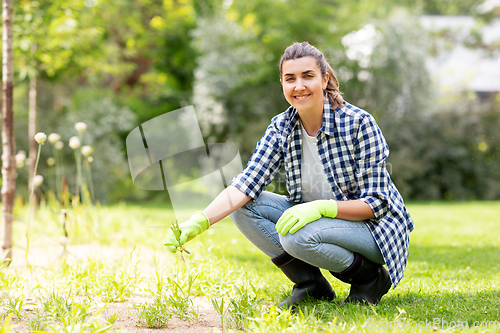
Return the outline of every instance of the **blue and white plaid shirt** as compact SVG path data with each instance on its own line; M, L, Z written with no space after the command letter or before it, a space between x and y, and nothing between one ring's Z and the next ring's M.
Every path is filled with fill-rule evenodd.
M374 212L375 218L365 221L378 245L385 260L394 289L402 278L408 256L409 234L414 228L413 222L397 189L390 178L385 161L389 154L389 149L382 133L374 119L369 113L346 102L344 106L333 109L327 99L324 104L323 121L322 126L317 135L318 151L330 186L337 201L361 200L367 203ZM244 170L229 183L255 200L270 183L284 164L287 189L290 195L288 199L298 203L302 202L301 173L302 134L300 128L298 111L292 107L274 117Z

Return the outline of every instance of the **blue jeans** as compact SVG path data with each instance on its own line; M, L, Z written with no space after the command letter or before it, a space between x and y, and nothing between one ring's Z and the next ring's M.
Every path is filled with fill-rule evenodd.
M230 215L234 223L247 238L262 251L271 258L277 257L285 252L314 266L334 272L342 272L351 265L354 259L353 252L357 252L372 261L377 263L384 264L384 260L378 247L367 225L362 221L349 221L324 217L308 224L293 234L288 233L284 236L276 232L275 225L285 210L297 204L289 201L284 196L268 192L263 192L257 201L252 200Z

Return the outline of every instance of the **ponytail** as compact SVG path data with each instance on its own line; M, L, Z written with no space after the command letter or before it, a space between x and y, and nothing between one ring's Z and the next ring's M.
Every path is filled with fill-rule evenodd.
M326 89L324 91L325 97L328 98L334 107L340 106L340 107L344 105L344 101L341 95L342 94L339 89L339 83L337 78L333 70L326 60L325 60L327 68L327 72L329 73L329 78Z

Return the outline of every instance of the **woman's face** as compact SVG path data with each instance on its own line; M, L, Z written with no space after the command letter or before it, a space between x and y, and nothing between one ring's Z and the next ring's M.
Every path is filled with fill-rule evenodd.
M314 57L308 56L306 57L284 61L282 65L282 75L281 80L284 95L287 101L300 112L315 111L322 111L324 99L323 91L327 85L329 76L327 72L323 78L321 72Z

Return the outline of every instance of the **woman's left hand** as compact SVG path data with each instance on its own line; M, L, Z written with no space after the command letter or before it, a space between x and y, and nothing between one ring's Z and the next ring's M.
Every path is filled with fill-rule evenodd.
M324 216L332 218L336 218L338 210L336 201L332 200L317 200L296 205L286 210L277 222L276 227L277 232L285 236L289 232L293 234L307 224L317 220Z

